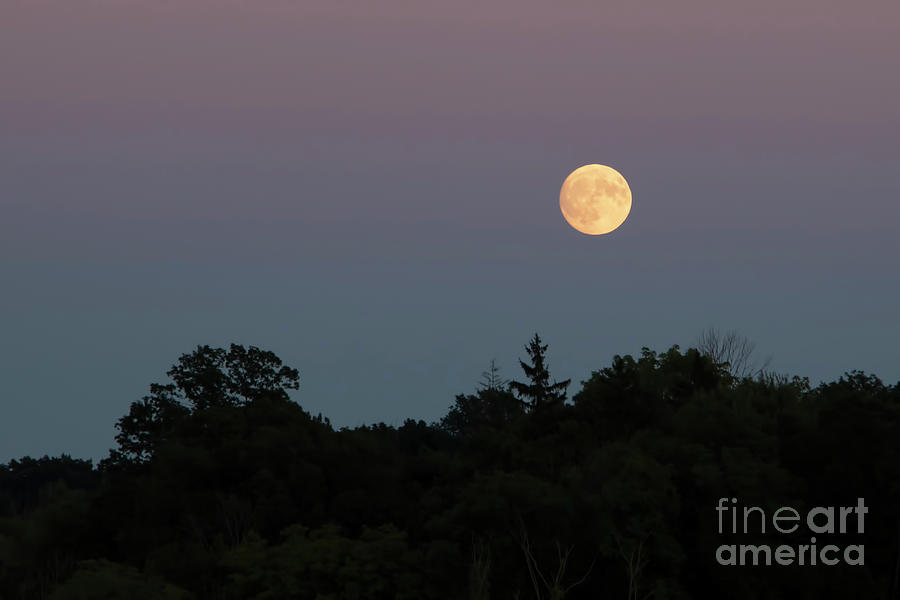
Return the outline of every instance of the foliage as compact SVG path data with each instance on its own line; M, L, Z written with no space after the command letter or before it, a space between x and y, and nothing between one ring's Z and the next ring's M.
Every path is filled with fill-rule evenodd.
M171 382L157 385L118 422L117 446L99 467L67 456L19 459L0 466L0 598L69 600L129 597L196 600L333 599L645 598L662 599L866 597L876 599L897 598L900 584L900 387L858 371L812 388L807 380L763 373L756 377L735 377L726 364L697 349L642 350L639 356L618 356L591 374L568 404L565 399L566 382L550 383L545 344L536 335L528 347L531 365L522 364L528 382L506 386L494 365L474 394L460 394L439 423L408 420L398 427L376 424L335 430L322 416L312 417L286 393L297 388L300 376L271 353L232 345L229 350L202 347L181 357L169 372ZM753 569L718 566L713 553L725 537L717 531L715 503L731 496L770 512L780 506L850 505L863 496L868 506L865 567Z
M82 561L70 579L55 589L51 595L49 600L105 600L111 598L127 598L131 600L192 600L192 595L181 589L158 578L146 575L132 567L117 564L103 559Z
M297 370L283 365L280 359L271 352L232 344L229 350L200 346L190 354L183 354L167 373L174 383L150 385L150 395L132 404L129 412L116 423L118 449L114 450L104 466L114 468L129 463L145 463L151 459L155 450L187 415L211 408L235 407L265 396L274 396L287 399L287 389L299 389L299 375Z

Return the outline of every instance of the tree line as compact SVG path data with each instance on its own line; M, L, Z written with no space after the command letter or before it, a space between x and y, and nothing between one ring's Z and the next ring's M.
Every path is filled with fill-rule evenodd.
M623 599L900 598L900 384L888 386L875 376L854 370L813 388L808 380L750 368L749 347L742 339L707 332L697 347L618 356L594 372L569 399L570 382L551 378L546 345L536 333L527 345L520 380L506 381L493 361L473 394L458 394L440 421L336 428L322 415L311 415L288 395L300 387L300 374L272 353L255 347L199 348L181 356L168 372L169 382L151 384L148 395L133 403L116 424L115 446L99 464L67 456L16 459L0 467L0 599L94 600L104 598L225 600L538 599L619 598ZM780 506L850 505L862 496L869 508L867 528L855 543L866 544L864 566L723 567L714 560L718 545L743 541L718 532L716 503L732 497L772 512ZM747 541L781 543L771 531Z

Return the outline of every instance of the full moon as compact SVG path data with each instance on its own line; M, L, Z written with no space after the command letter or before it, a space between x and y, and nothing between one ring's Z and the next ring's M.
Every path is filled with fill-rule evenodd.
M618 228L626 219L630 211L632 203L631 191L624 177L613 168L598 164L589 164L576 169L564 180L560 193L560 208L565 219L573 228L585 234L592 235L606 234Z

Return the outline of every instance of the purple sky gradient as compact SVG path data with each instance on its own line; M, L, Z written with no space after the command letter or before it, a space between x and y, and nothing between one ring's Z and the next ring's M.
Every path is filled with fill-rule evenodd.
M300 404L343 425L442 416L456 393L469 391L491 358L497 358L509 378L535 328L551 345L550 368L578 383L619 353L692 344L703 327L735 328L753 339L775 369L827 380L856 367L897 382L900 245L900 3L885 2L458 2L114 1L8 0L0 10L0 303L5 326L0 344L0 459L47 452L99 457L112 445L113 424L181 354L200 344L245 343L272 349L301 371ZM612 165L628 179L635 203L626 223L610 237L585 237L568 228L557 209L559 187L570 170L592 161Z

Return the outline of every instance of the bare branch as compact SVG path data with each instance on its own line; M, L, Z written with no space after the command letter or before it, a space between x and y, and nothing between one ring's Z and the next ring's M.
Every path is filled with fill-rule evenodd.
M500 376L500 368L496 363L496 359L491 359L489 369L482 372L482 378L478 385L479 389L486 390L501 390L506 388L509 382Z
M754 358L755 344L746 337L733 330L723 333L713 326L701 332L697 344L697 348L701 353L710 357L716 364L725 366L734 377L741 379L758 375L764 372L771 361L771 356L766 358L759 367Z
M518 540L525 556L527 566L537 600L544 598L540 583L546 588L548 600L563 600L570 590L585 581L592 571L597 557L595 557L586 573L581 578L567 586L563 584L568 566L569 559L574 549L574 545L563 548L557 540L556 543L558 565L552 581L548 581L539 567L532 551L530 542L524 522L520 519L519 535Z

